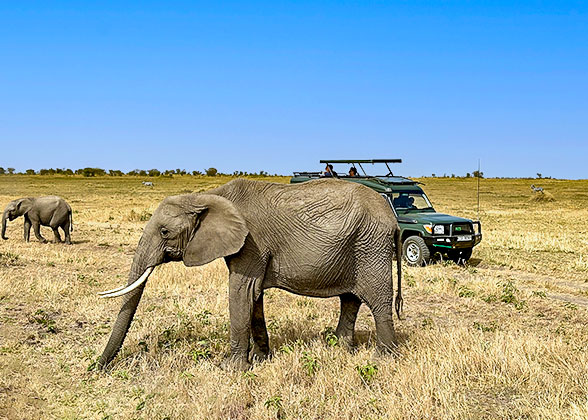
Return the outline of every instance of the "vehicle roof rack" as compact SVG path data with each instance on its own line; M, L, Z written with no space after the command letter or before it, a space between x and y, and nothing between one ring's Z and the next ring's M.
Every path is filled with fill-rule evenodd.
M388 170L388 174L384 176L393 176L393 173L391 169L388 164L391 163L402 163L402 159L370 159L366 160L358 159L353 160L349 159L347 160L320 160L320 163L333 164L331 163L353 164L357 164L361 169L366 177L368 176L364 168L360 165L363 163L368 163L372 164L377 163L384 163Z
M371 159L367 160L357 159L349 159L347 160L320 160L320 163L372 163L370 164L377 163L402 163L402 159Z

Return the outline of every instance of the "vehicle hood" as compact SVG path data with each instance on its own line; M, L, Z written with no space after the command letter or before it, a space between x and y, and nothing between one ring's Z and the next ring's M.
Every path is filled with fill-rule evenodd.
M468 223L472 221L469 219L463 218L441 213L427 212L408 212L404 214L399 214L399 221L401 222L410 220L417 223L447 224L454 223Z

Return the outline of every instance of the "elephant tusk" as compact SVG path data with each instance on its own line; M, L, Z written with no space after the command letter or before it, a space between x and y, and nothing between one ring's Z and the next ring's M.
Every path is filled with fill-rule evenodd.
M99 293L101 298L110 298L120 296L126 294L130 292L139 286L146 281L154 269L154 267L150 267L145 270L141 277L131 284L125 287L123 287L104 292Z
M114 289L113 289L106 291L96 293L101 296L101 295L105 295L110 294L116 292L125 288L127 286L121 286Z

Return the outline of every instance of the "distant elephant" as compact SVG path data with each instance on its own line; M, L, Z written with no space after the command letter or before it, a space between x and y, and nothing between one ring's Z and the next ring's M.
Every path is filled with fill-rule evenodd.
M2 228L1 235L4 240L9 239L5 236L7 219L11 221L20 216L24 216L24 238L28 243L30 236L30 229L33 228L36 238L43 243L47 242L45 238L40 233L40 225L52 227L55 243L62 242L58 229L60 226L65 234L65 242L71 245L71 238L70 233L73 229L72 210L69 204L63 199L57 196L34 197L16 199L7 204L2 217Z
M393 264L394 250L397 262L397 280L396 313L401 314L401 256L400 233L396 219L390 207L379 194L362 185L331 179L292 185L238 179L205 193L166 197L156 210L145 228L136 250L126 286L100 293L104 297L126 295L110 338L97 364L102 369L113 359L121 347L141 298L146 281L157 265L171 261L183 261L186 266L200 266L223 256L229 268L229 297L231 364L240 369L248 368L250 359L265 359L270 353L263 306L263 290L275 287L301 295L316 297L340 297L341 312L336 334L344 344L353 344L355 322L361 303L367 304L375 318L378 349L388 353L395 345L393 279ZM250 353L250 336L254 342Z

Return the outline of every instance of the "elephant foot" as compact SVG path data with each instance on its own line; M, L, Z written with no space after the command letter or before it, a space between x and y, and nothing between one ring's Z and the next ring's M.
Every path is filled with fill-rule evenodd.
M394 358L400 355L397 345L393 344L392 346L377 345L373 355L371 359L377 360L379 359Z
M354 337L352 336L347 335L337 336L339 346L340 346L349 352L353 352L355 350Z
M261 362L269 358L269 350L267 349L263 350L256 344L254 344L249 354L249 361L252 363L257 362Z
M48 241L45 239L39 239L39 242L43 244L46 244Z
M251 368L251 364L246 357L238 356L231 356L223 361L220 366L222 370L229 371L233 370L238 371L246 371Z

